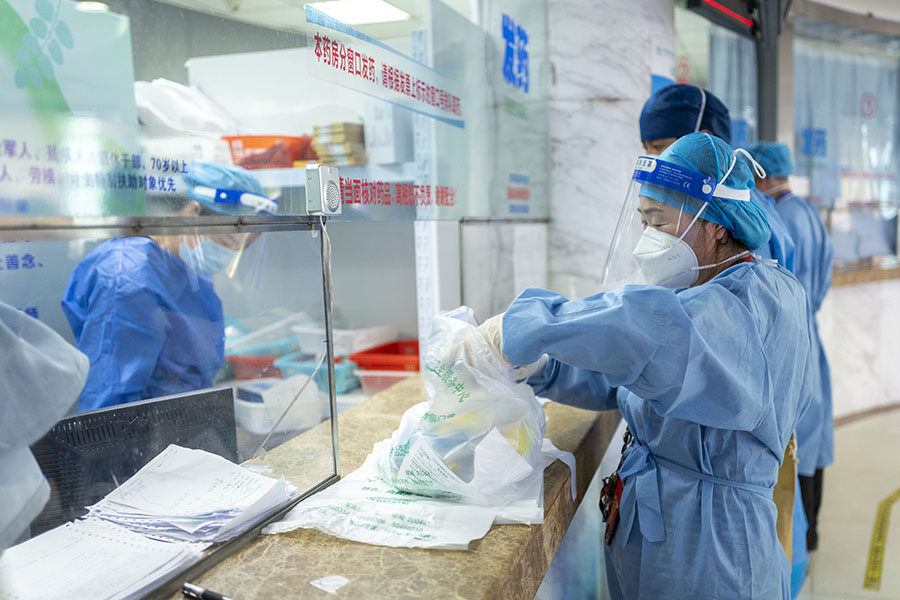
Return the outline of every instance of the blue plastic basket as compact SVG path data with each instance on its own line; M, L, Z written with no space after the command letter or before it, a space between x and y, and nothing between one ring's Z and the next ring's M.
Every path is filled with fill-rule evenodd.
M316 361L314 356L303 352L295 352L276 359L274 365L280 369L284 378L300 374L310 375L315 369ZM358 387L360 383L354 372L357 368L356 364L350 361L344 360L335 364L335 391L340 394L348 392ZM328 377L327 368L324 363L316 376L316 383L320 391L328 393Z

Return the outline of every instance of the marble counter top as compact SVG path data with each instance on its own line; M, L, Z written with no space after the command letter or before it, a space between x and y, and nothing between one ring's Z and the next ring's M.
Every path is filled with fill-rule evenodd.
M275 535L263 535L194 580L198 584L238 600L256 600L280 598L364 598L368 599L433 598L533 598L578 506L570 494L570 470L558 460L545 470L545 522L541 525L494 525L484 538L471 543L469 552L378 547L339 539L314 530L301 530ZM423 381L420 375L404 381L339 415L341 472L347 474L359 467L375 443L390 436L405 409L425 399ZM549 403L545 410L548 419L546 434L559 448L573 452L576 457L578 498L583 496L609 442L620 415L615 411L600 413ZM310 586L309 581L332 575L342 575L350 581L334 595Z

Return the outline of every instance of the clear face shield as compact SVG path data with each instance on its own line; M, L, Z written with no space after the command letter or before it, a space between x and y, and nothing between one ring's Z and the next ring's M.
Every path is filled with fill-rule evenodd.
M658 285L674 289L690 287L698 280L701 270L715 268L740 256L736 255L716 264L700 264L695 249L704 230L702 222L713 196L738 201L750 201L749 190L731 188L720 184L713 178L686 167L648 156L643 156L638 159L610 248L602 279L603 289L611 289L628 284Z
M184 177L188 195L194 202L185 207L184 214L197 217L230 215L235 216L262 214L275 214L278 209L278 201L267 196L257 178L249 171L231 165L194 161ZM231 231L222 233L200 232L182 235L180 239L172 241L170 250L185 262L196 288L196 274L214 275L223 271L229 278L234 276L242 257L250 245L258 238L258 234Z
M244 253L260 236L256 233L197 233L185 234L178 240L178 255L185 263L189 272L205 274L211 276L224 271L228 277L233 277Z

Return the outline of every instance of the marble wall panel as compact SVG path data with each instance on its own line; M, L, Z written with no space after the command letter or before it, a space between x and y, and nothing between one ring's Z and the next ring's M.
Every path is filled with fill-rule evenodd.
M548 6L549 53L552 65L551 100L593 101L599 98L610 99L633 99L636 93L641 97L649 88L649 74L652 61L651 52L659 37L673 39L674 16L672 0L642 0L638 2L614 2L610 0L549 0Z
M641 153L638 119L642 105L650 93L652 50L661 44L674 43L674 0L646 0L629 3L579 0L575 1L551 0L548 5L550 59L554 75L551 87L550 117L551 173L550 282L552 288L570 297L587 295L598 291L603 268L636 157Z
M838 417L880 406L900 402L900 370L897 366L897 358L900 354L900 287L900 281L886 281L836 288L831 290L818 316L821 336L831 366L834 415Z
M635 160L641 150L637 128L637 118L643 101L603 101L587 102L551 100L550 122L552 151L550 251L551 287L568 296L584 296L598 291L608 249L628 187Z

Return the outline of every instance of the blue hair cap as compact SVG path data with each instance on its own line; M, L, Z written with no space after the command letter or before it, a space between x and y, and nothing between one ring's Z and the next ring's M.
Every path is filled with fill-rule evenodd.
M766 172L768 176L779 178L786 178L793 173L793 166L790 149L786 144L764 141L759 141L749 146L748 151L752 154L754 158L763 168Z
M672 84L653 93L644 105L640 117L641 142L670 138L679 138L698 130L706 130L730 143L731 139L731 121L728 108L713 94L696 86L685 84ZM703 113L699 127L695 127L702 107ZM705 94L705 108L702 102Z
M753 168L749 160L741 154L736 155L728 143L722 139L700 132L687 135L679 139L662 152L658 159L684 166L714 179L719 183L734 189L752 189L755 184ZM712 200L699 217L703 219L715 223L729 230L734 238L753 251L768 242L771 232L765 211L752 200L734 200L713 196ZM641 195L696 215L704 205L703 201L678 191L654 184L645 184L641 189ZM734 160L734 169L725 177Z

